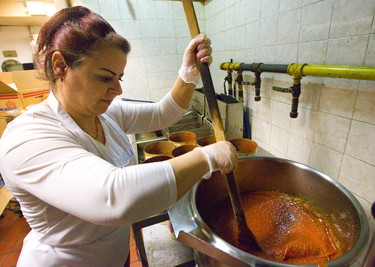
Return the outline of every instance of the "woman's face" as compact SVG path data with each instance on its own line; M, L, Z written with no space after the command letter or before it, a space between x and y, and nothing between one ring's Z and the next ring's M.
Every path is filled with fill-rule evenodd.
M80 62L79 67L72 69L69 67L62 83L62 89L58 93L60 97L59 101L70 114L74 116L95 116L104 113L108 108L114 98L122 93L120 82L124 73L124 69L127 61L127 56L121 49L111 46L105 46L97 49L92 57L87 58Z

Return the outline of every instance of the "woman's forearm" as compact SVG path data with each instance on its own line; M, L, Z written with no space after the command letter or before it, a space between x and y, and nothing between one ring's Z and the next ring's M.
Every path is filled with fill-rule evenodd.
M178 77L175 82L173 87L172 88L171 93L173 98L180 107L185 109L189 108L190 102L194 93L196 87L197 86L192 83L186 83L179 77Z

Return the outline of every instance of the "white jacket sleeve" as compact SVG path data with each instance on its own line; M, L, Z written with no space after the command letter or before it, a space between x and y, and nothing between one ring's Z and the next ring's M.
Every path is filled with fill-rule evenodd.
M92 223L103 225L117 225L135 222L161 212L166 209L176 201L175 182L172 168L168 162L160 164L149 164L118 168L97 156L83 149L76 140L75 136L54 121L45 120L37 123L29 123L21 120L14 122L0 141L0 171L12 192L18 192L20 197L32 195L44 202L70 214Z
M186 110L180 107L174 100L170 92L169 91L158 103L138 103L121 101L117 101L110 106L107 113L114 117L114 118L120 125L125 132L129 134L159 130L172 125L180 119L185 114Z

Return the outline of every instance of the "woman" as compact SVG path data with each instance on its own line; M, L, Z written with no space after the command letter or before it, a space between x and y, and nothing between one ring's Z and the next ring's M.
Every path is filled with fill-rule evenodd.
M170 126L184 115L200 76L195 63L197 59L210 64L212 60L210 42L204 35L199 35L190 42L184 53L182 66L173 88L158 104L133 104L113 99L123 92L120 85L130 48L129 43L115 32L103 18L84 7L74 7L60 10L41 28L34 57L35 62L51 85L51 91L47 100L33 107L9 124L0 142L0 170L7 186L20 203L24 216L32 229L25 239L17 266L124 266L129 254L129 225L165 210L179 199L202 177L208 178L213 171L220 170L223 174L233 170L237 163L234 146L227 142L220 142L188 153L165 162L141 165L135 165L135 159L126 134L131 133L152 131Z

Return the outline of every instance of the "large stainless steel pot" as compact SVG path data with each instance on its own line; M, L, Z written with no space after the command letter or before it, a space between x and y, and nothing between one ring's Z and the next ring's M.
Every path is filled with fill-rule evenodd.
M282 192L302 195L312 203L326 212L332 222L337 228L348 251L342 256L325 264L330 267L339 267L348 266L356 261L364 250L369 234L368 220L362 207L353 195L342 185L330 177L308 166L289 160L270 157L251 157L240 159L235 175L240 191L269 190L276 190ZM208 211L219 201L228 196L225 179L218 171L208 180L203 180L197 184L178 202L168 211L177 239L194 249L198 266L271 266L298 266L287 264L282 264L263 259L247 253L228 243L216 235L206 224L203 219ZM317 266L315 265L298 265L301 266Z

